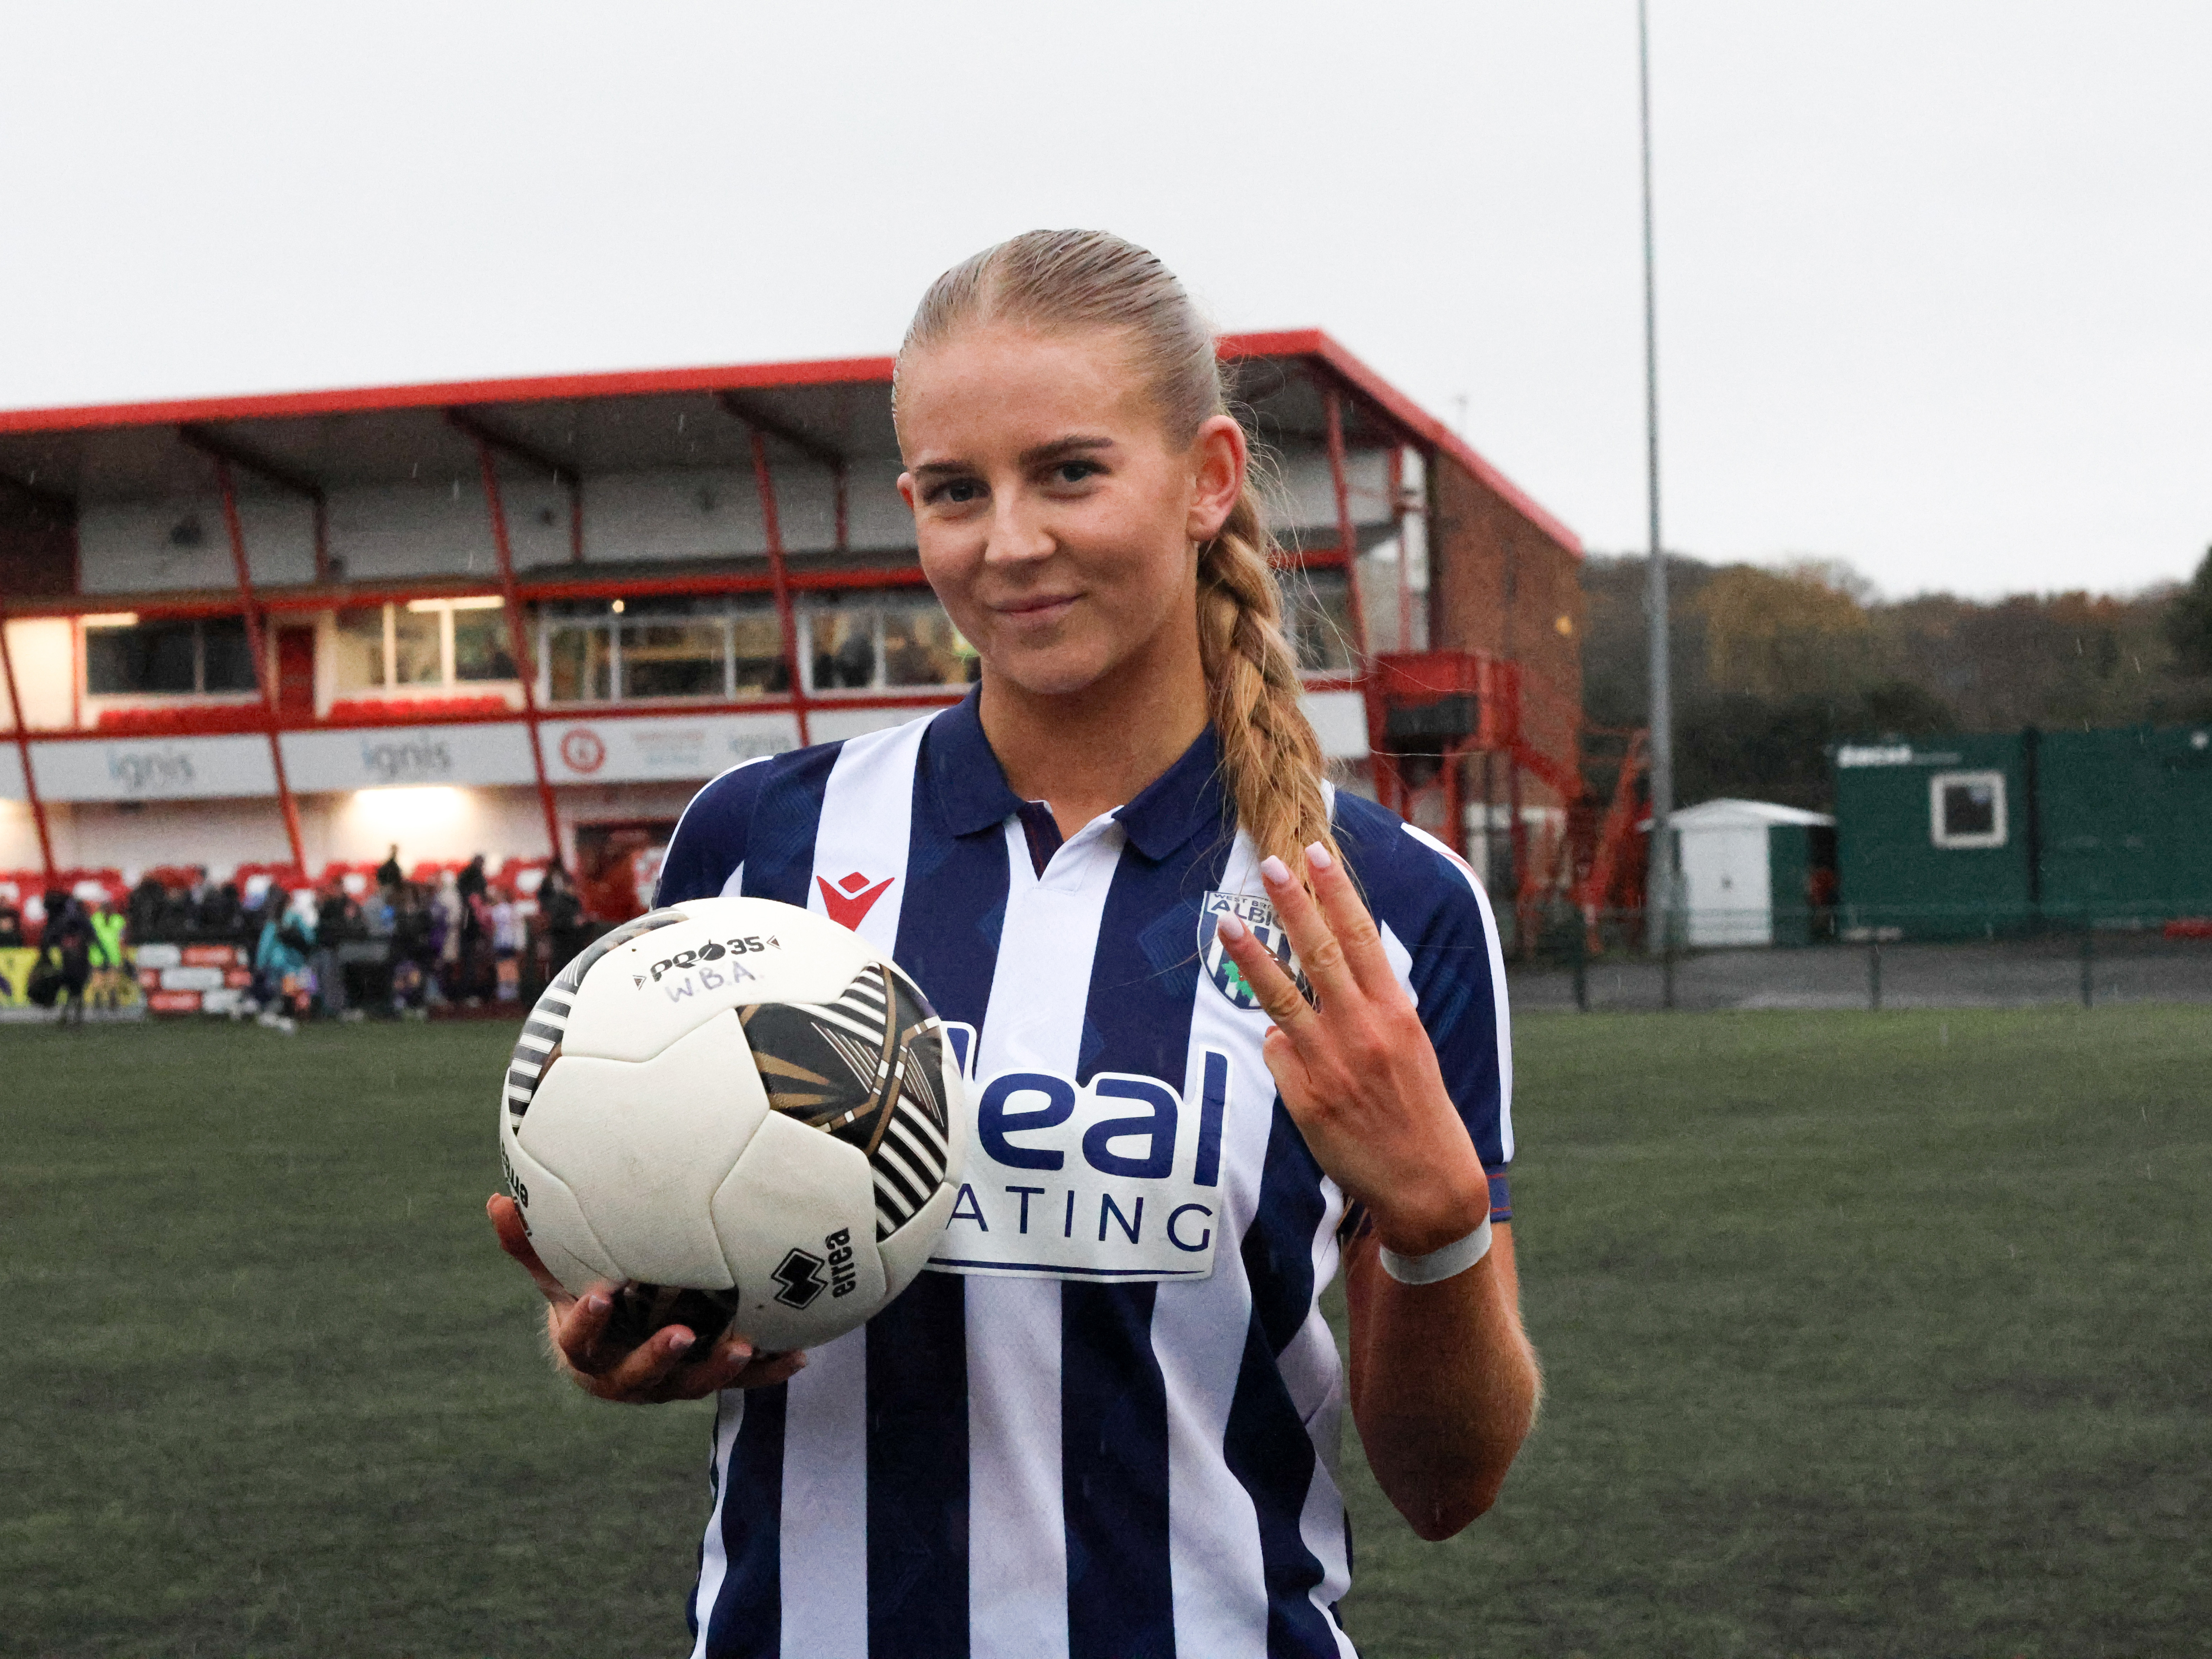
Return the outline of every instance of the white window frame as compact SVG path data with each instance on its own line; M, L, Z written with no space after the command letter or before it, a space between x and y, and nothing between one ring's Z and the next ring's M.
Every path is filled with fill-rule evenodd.
M2006 774L2001 769L1948 770L1932 774L1929 780L1930 836L1933 846L1944 850L1990 849L2006 847L2008 840L2008 787ZM1985 783L1991 787L1994 809L1992 828L1989 832L1948 834L1945 828L1944 794L1948 788Z

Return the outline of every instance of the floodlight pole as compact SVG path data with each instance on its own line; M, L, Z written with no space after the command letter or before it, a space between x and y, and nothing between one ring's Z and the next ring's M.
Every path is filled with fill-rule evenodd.
M1651 825L1646 883L1647 933L1656 926L1666 966L1664 1004L1672 1007L1676 884L1671 826L1674 793L1668 568L1662 539L1656 327L1656 293L1647 0L1638 0L1638 9L1645 343L1649 547L1646 605L1650 642L1650 780Z

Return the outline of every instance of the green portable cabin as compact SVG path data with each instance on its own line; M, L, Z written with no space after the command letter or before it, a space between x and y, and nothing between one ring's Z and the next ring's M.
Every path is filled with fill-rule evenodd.
M2043 732L2035 738L2041 911L2054 924L2087 919L2099 925L2129 926L2212 915L2212 727L2136 727L2112 730Z
M2135 727L2080 732L1984 734L1839 744L1834 752L1841 926L1846 937L1933 939L1983 937L2056 927L2146 925L2180 916L2212 915L2212 729Z
M1834 753L1840 924L1845 938L1963 938L2025 931L2036 915L2029 855L2027 745L2020 732L1838 745Z

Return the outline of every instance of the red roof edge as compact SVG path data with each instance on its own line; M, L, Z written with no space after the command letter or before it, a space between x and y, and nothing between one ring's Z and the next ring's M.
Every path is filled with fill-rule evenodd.
M562 398L750 389L802 385L889 383L894 359L884 356L696 368L586 373L564 375L258 394L145 403L0 411L0 433L40 432L466 405L477 404L550 401Z
M836 384L889 384L895 359L875 356L689 368L605 372L28 410L0 410L0 434L46 432L563 399ZM1424 444L1448 456L1577 558L1584 551L1578 538L1468 444L1321 329L1231 333L1221 337L1221 351L1227 357L1304 357L1318 361L1354 392Z
M1499 495L1538 529L1578 559L1585 553L1579 537L1449 428L1394 386L1323 330L1310 329L1231 334L1221 338L1223 355L1233 357L1307 356L1321 361L1354 392L1375 405L1423 443L1444 454Z

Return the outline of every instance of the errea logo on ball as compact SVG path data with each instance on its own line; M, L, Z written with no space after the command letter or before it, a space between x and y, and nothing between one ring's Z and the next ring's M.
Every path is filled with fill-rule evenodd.
M834 1297L848 1297L857 1288L858 1279L848 1229L838 1229L825 1236L822 1243L826 1258L797 1247L789 1250L770 1275L781 1286L775 1299L787 1306L802 1310L817 1300L826 1287ZM826 1282L822 1274L825 1266L830 1272Z

